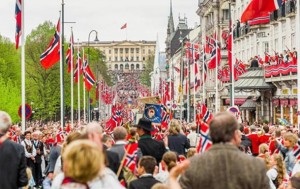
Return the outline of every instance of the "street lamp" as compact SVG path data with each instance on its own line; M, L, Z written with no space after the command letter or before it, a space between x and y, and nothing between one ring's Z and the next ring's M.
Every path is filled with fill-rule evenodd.
M92 30L92 32L91 30L88 36L88 63L90 63L90 53L89 49L90 41L90 37L91 33L95 32L96 36L94 42L99 42L98 37L98 32L96 30ZM90 122L90 92L88 92L88 122Z

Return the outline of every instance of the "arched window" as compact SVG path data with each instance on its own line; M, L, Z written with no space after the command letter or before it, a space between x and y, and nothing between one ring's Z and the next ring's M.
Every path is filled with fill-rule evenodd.
M125 69L129 70L127 69L129 69L129 64L127 62L125 65Z
M134 64L131 64L131 70L134 70Z
M140 69L140 65L138 64L136 64L136 69L139 70Z
M118 70L118 64L115 64L115 70Z
M123 70L123 64L120 65L120 70Z

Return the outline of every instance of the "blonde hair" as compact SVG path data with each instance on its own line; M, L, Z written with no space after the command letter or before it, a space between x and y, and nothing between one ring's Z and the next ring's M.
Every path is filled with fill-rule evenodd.
M277 172L278 172L278 176L277 176L279 184L281 184L286 173L286 170L282 155L280 154L273 154L272 157L273 157L275 162L276 162Z
M293 148L297 142L298 138L295 134L291 133L287 132L289 133L285 133L283 137L285 141L286 140L289 141L291 144Z
M196 148L189 148L187 152L187 158L189 158L195 155L196 153Z
M165 153L164 154L162 158L162 159L166 165L169 172L171 171L171 169L177 165L177 156L175 152L170 151Z
M266 143L260 144L259 147L259 154L263 154L265 156L263 157L257 157L263 159L265 163L267 169L270 169L270 163L271 159L269 158L271 158L269 153L268 150L269 148L267 144Z
M267 144L265 143L263 143L259 145L259 153L262 154L266 154L268 152L269 148Z
M169 189L171 188L167 185L162 183L155 183L157 184L153 185L151 189Z
M104 165L103 160L104 162L104 158L102 153L98 146L94 143L88 140L78 140L71 143L67 146L66 147L62 156L64 163L64 170L65 176L69 177L80 183L86 183L96 177L101 169L103 169Z
M180 132L180 124L178 120L174 119L172 119L170 123L169 130L169 134L172 135L178 135Z

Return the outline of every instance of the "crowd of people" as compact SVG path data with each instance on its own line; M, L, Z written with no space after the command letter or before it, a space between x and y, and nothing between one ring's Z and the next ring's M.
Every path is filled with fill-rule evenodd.
M61 129L59 122L50 122L46 124L36 121L28 123L26 131L22 132L20 127L12 124L10 117L6 112L0 111L0 186L6 189L15 188L40 188L49 189L69 188L134 189L181 189L204 188L217 189L221 188L236 189L244 188L255 189L285 189L300 188L300 162L298 158L300 154L300 147L298 143L298 129L293 127L254 123L253 125L239 124L234 116L227 112L218 113L209 123L209 134L212 145L208 150L200 154L196 151L196 147L205 141L200 142L201 134L196 124L183 122L175 119L171 120L167 128L163 128L153 136L154 127L149 120L141 118L136 125L125 127L119 126L114 129L112 133L105 133L103 122L91 122L87 124L75 124L73 128L69 126Z

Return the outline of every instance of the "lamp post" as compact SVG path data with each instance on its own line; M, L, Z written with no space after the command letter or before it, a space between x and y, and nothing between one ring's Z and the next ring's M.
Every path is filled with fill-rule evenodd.
M88 36L88 63L90 63L90 53L89 49L90 41L90 37L91 33L95 32L96 34L96 36L94 42L98 42L99 41L98 38L98 32L96 30L92 30L92 32L91 30ZM88 92L88 124L90 121L90 116L91 118L90 111L90 92Z

